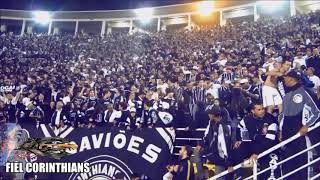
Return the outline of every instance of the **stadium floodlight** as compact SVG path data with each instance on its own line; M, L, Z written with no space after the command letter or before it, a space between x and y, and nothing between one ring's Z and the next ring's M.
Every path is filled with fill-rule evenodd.
M283 8L286 2L287 1L282 0L272 1L273 2L266 0L261 0L263 1L260 1L257 3L261 6L259 7L269 12L272 12L277 11Z
M135 12L137 15L140 21L144 24L149 23L151 20L153 16L153 8L143 8L139 9L136 9Z
M214 9L214 2L212 1L200 1L202 2L198 2L197 6L197 10L200 15L204 16L208 16L213 13Z
M33 14L33 17L36 23L38 23L44 25L48 24L51 20L51 16L49 12L45 11L35 11L31 14Z

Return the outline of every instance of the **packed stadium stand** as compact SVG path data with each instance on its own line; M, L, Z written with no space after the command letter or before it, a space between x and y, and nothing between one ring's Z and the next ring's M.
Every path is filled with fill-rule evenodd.
M92 131L96 128L114 128L132 133L149 129L163 128L169 135L172 130L175 135L171 137L173 144L167 164L162 164L162 168L168 170L158 179L206 179L223 172L228 175L216 179L245 179L252 175L252 179L276 179L282 176L286 179L319 179L320 165L315 160L319 160L319 146L298 157L293 158L276 167L271 165L294 155L319 142L319 127L320 71L320 14L318 1L286 1L282 4L277 4L283 1L270 1L263 3L248 1L225 4L219 1L213 9L208 9L211 5L212 1L204 1L205 9L200 2L187 4L132 10L98 11L78 12L74 11L36 12L0 9L1 28L0 45L0 124L16 124L23 128L39 129L45 126L59 130L66 126L83 131ZM4 157L6 135L1 133L2 157ZM305 164L309 166L292 175L284 176ZM147 179L148 173L138 172L141 179ZM178 159L186 156L189 161L185 164ZM276 151L260 154L274 146ZM183 166L191 170L184 176ZM256 174L269 166L269 170L258 175ZM189 154L188 146L192 147L193 153ZM236 166L248 159L252 162L244 163ZM194 167L189 166L190 157Z

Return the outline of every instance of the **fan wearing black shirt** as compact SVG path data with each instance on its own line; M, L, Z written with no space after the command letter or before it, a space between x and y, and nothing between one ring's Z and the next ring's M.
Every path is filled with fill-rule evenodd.
M237 131L236 135L237 140L234 146L234 153L233 158L236 163L237 164L244 161L245 159L250 157L253 161L257 159L257 155L277 144L278 123L274 116L266 112L261 102L256 102L251 105L251 114L248 115L243 119L239 122ZM260 159L259 158L260 169L264 169L269 166L270 159L268 155ZM261 175L260 174L259 179L266 179L269 177L265 173Z
M306 63L307 67L313 67L315 70L315 75L319 77L320 77L320 59L319 50L318 48L314 48L313 51L313 56L312 56L306 60Z
M224 81L222 85L219 89L218 91L219 95L220 102L222 103L224 107L229 107L231 102L231 84L230 86L231 82L229 81Z
M136 108L135 106L137 113L137 115L136 116L141 118L143 114L144 104L145 98L145 94L142 90L142 92L139 92L137 97L136 98Z
M17 99L19 99L20 95L18 94L15 98L12 92L10 92L6 94L7 102L5 105L5 108L8 113L8 121L11 123L16 123L15 112L16 114L17 106Z
M63 106L64 106L62 101L58 101L56 105L56 109L51 118L51 126L56 128L59 129L64 127L65 123L67 123L67 119L64 111L63 110Z
M8 112L5 108L4 102L2 101L0 101L0 123L7 123L8 119Z
M112 94L110 90L106 90L104 93L104 94L100 101L100 104L103 104L106 108L109 104L113 104L112 97L111 99Z
M259 92L258 88L253 85L249 83L248 79L242 79L240 82L240 83L242 87L242 89L241 89L243 93L246 97L248 99L249 103L256 102L259 100Z
M35 123L36 121L36 127L39 128L40 123L43 123L44 113L43 109L39 106L35 106L32 110L30 114L30 118L32 118Z
M190 160L191 155L193 154L193 150L191 146L187 145L186 146L182 146L179 152L179 161L177 165L171 165L167 166L168 172L164 177L163 179L167 179L167 177L172 177L173 175L173 180L194 180L195 178L195 176L193 166Z
M119 90L121 91L117 91L120 93L116 93L114 100L114 104L116 105L122 102L126 102L126 97L123 90Z
M43 123L49 123L50 121L51 120L47 120L52 116L52 113L50 113L50 102L45 101L45 97L44 94L40 93L37 97L36 102L35 100L35 105L40 107L43 110L44 116L42 120Z
M78 111L79 117L79 127L83 127L87 125L88 123L88 117L86 116L86 112L88 105L87 107L87 103L83 104L81 107L80 105Z
M77 128L78 127L79 119L79 113L76 107L73 103L68 104L69 106L69 111L67 113L68 124L70 124L72 126Z
M99 105L98 103L95 109L96 110L94 118L95 118L95 123L99 126L104 126L104 120L103 122L104 114L105 107L104 105L99 103Z
M130 113L128 109L127 108L128 105L124 102L120 102L119 105L119 111L121 111L121 117L117 119L116 120L116 124L119 128L120 127L124 128L126 125L127 118L130 116Z
M154 127L154 123L158 121L159 117L157 111L153 107L154 102L150 100L149 100L144 103L144 110L143 121L143 125L141 126L145 127L143 126L148 126L150 128Z
M170 89L167 89L167 93L166 98L165 96L162 100L161 98L161 101L166 102L169 104L169 110L168 110L171 115L175 118L176 116L176 114L178 110L178 104L176 100L174 98L174 92L169 90Z
M83 96L84 89L83 87L81 91L76 93L72 100L72 101L77 108L80 108L83 103L85 102L85 98Z
M87 100L88 106L91 107L95 107L98 102L98 98L96 96L96 92L94 90L90 90L88 99Z
M32 118L30 116L31 111L33 110L34 106L32 103L33 102L27 102L24 107L23 105L19 107L19 112L18 110L19 115L19 119L18 121L20 125L21 123L22 127L25 123L26 124L34 123L36 121L32 121Z
M88 106L88 109L86 111L86 115L89 121L88 128L94 128L95 126L95 121L94 121L96 113L96 108L98 101L98 97L97 99L95 90L90 90L88 100L87 98L86 102Z
M125 125L126 125L126 129L129 130L134 130L138 127L136 125L139 120L140 122L140 118L136 116L136 109L133 107L129 109L130 113L126 120Z

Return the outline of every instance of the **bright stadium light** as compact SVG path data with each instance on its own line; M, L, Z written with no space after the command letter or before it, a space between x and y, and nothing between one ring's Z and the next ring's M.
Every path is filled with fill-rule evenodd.
M283 8L286 2L287 1L282 0L272 1L265 0L261 0L263 1L259 1L258 3L260 6L260 8L264 9L269 12L273 12Z
M49 12L45 11L34 11L33 13L33 17L35 20L35 22L40 24L45 25L49 23L51 19L51 16Z
M214 6L213 1L202 1L198 3L197 6L198 13L203 16L208 16L213 13L214 9Z
M140 21L145 24L150 22L152 18L153 14L153 8L143 8L139 9L136 9L135 12L137 15Z

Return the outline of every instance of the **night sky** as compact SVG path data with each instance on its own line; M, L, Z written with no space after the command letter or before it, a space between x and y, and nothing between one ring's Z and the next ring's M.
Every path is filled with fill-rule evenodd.
M125 9L129 9L145 7L152 6L158 6L178 4L195 2L191 0L151 0L147 1L143 0L5 0L0 3L0 9L8 9L31 10L42 10L61 11L65 10L74 11L97 10L106 10Z

